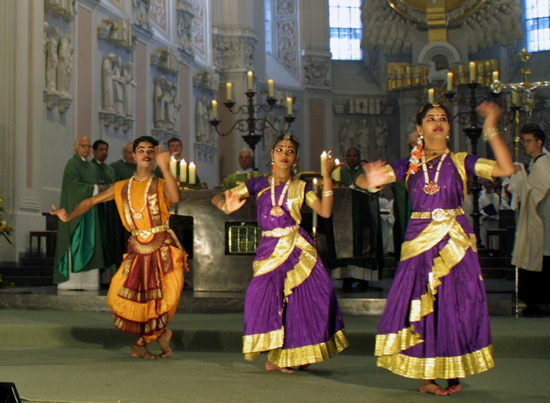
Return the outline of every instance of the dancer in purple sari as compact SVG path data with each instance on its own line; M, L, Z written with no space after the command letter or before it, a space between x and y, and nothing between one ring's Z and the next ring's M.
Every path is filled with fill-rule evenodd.
M484 284L476 248L476 237L462 208L467 190L467 179L474 175L487 178L510 175L513 171L513 163L508 148L498 132L499 106L490 102L483 102L477 112L485 118L483 128L484 138L492 147L496 162L465 153L452 153L447 146L450 130L447 111L443 106L428 104L417 115L418 144L413 150L410 157L385 165L381 162L364 165L365 173L357 179L357 184L364 188L371 188L406 178L412 211L401 252L401 259L377 332L375 354L378 358L377 365L402 376L421 380L419 391L439 395L448 395L461 391L460 378L486 371L494 366L488 309ZM445 390L434 382L438 378L447 379Z
M321 201L311 187L303 181L292 178L291 169L297 159L298 141L293 136L281 135L275 141L272 148L273 176L254 178L213 198L212 202L223 211L229 214L243 206L248 196L256 198L258 221L263 231L253 266L254 274L245 296L243 351L246 360L254 360L263 352L269 352L264 369L291 373L295 372L294 366L304 369L310 364L326 360L349 346L344 331L344 323L330 279L309 235L300 225L301 219L300 210L304 201L316 212L323 217L331 217L333 204L333 197L331 173L335 165L330 153L323 171L324 190Z

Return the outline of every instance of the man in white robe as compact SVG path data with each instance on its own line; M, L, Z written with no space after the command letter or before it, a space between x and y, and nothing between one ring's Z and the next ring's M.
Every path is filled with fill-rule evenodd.
M519 297L528 305L521 314L525 316L535 316L550 315L547 309L550 301L550 294L548 290L550 283L550 155L544 147L545 134L538 125L530 123L525 125L521 128L522 141L526 152L531 158L528 175L524 168L517 166L515 174L511 176L510 186L520 205L520 210L512 261L512 264L520 268L519 275Z

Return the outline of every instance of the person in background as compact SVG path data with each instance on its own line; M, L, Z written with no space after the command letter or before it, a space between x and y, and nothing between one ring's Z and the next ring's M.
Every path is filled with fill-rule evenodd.
M523 145L527 154L531 157L528 172L519 165L515 165L515 173L511 176L509 187L520 206L519 219L517 224L515 245L513 251L512 264L520 268L519 273L518 295L527 305L522 312L522 316L550 316L549 304L550 300L550 294L548 290L550 286L550 155L544 145L547 136L538 124L530 123L523 126L520 130Z
M263 175L253 169L255 162L254 153L250 148L246 147L240 150L238 158L240 167L240 170L236 171L236 172L229 175L222 181L221 186L224 190L231 189L238 184L243 183L248 179L258 177Z
M128 179L135 173L136 167L133 150L133 142L130 141L125 144L122 150L122 159L119 160L111 164L111 166L115 171L117 180L121 180Z
M59 290L100 290L99 271L105 267L103 247L99 214L97 208L93 208L81 217L69 223L61 221L58 223L53 281L57 285ZM96 168L88 159L92 148L89 138L80 135L75 141L74 146L75 154L67 163L64 170L59 207L71 210L84 200L105 190L100 182Z
M357 176L361 174L362 170L360 164L361 159L360 155L360 151L356 148L349 148L346 152L346 166L341 169L341 182L347 186L353 185Z

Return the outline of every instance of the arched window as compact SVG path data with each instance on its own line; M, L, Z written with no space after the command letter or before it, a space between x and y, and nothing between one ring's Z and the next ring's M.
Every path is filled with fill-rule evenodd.
M550 0L525 0L525 17L526 47L529 52L534 52L550 50Z
M362 55L360 45L362 34L361 11L360 6L362 0L329 0L330 47L333 60L362 60Z

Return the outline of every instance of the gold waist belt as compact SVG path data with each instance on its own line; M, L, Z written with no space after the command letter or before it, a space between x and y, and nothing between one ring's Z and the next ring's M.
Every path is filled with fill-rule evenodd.
M164 225L159 226L144 230L134 230L131 232L132 236L140 236L146 238L150 236L152 234L165 231L169 229L169 225L168 224L164 224Z
M267 237L281 237L289 234L293 232L299 228L296 224L295 226L283 228L276 228L272 230L266 231L262 231L262 236Z
M452 209L444 210L446 209L437 208L432 211L424 212L412 212L410 219L431 219L435 221L442 221L449 218L454 217L465 214L463 208Z

